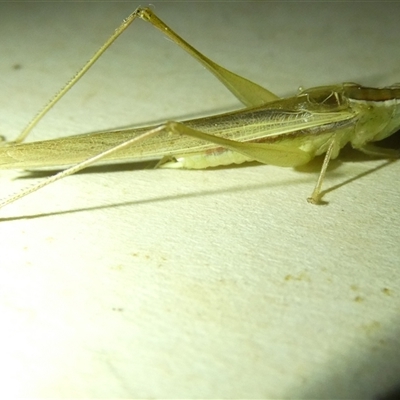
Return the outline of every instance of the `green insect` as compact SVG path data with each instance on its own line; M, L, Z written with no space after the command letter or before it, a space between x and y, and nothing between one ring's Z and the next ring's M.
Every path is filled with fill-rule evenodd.
M220 66L206 57L175 33L148 8L138 8L126 19L88 62L29 124L15 141L0 143L0 169L27 169L49 167L65 167L62 171L1 201L0 208L47 185L92 165L103 163L140 161L159 158L158 168L176 168L199 169L221 165L237 164L250 161L287 167L304 165L318 155L326 154L315 188L307 201L314 204L320 203L322 183L330 160L336 158L343 147L349 142L354 148L370 155L391 158L399 157L399 151L377 147L371 143L384 139L400 129L400 85L395 85L383 88L369 88L353 83L347 83L301 90L293 97L280 98L266 89ZM126 28L137 18L149 22L196 59L219 79L246 107L240 110L181 122L169 121L160 125L133 129L113 130L30 143L23 143L28 134L40 120L69 89L77 82Z

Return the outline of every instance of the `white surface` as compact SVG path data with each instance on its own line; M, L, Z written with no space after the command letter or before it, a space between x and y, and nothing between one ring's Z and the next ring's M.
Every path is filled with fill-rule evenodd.
M356 178L325 195L329 205L316 208L305 201L317 179L318 163L307 172L264 166L203 171L138 170L79 174L68 178L1 210L0 235L2 254L0 264L1 368L1 396L205 398L340 398L371 397L384 393L400 382L400 263L399 162L386 165L385 160L358 160L353 153L342 162L335 162L325 182L326 189ZM293 93L300 84L305 87L351 81L377 86L400 82L399 3L170 3L156 4L155 12L188 41L216 61L284 96ZM188 56L147 25L138 21L33 132L31 140L81 133L111 127L207 114L238 107L237 101ZM13 139L31 118L138 4L126 3L2 3L0 15L0 131ZM0 171L2 196L33 182L19 171Z

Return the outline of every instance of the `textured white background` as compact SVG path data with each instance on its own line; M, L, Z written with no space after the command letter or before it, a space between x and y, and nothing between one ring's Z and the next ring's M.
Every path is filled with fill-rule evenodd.
M332 164L324 188L339 187L326 194L327 206L313 206L305 202L315 183L321 159L301 171L261 165L208 171L122 170L109 168L100 172L79 174L56 183L0 211L0 312L1 396L205 398L340 398L368 398L384 393L400 382L400 184L400 164L362 158L351 152ZM351 81L378 86L400 81L399 3L377 3L152 2L158 15L208 57L282 95L292 95L300 85L307 87ZM199 65L150 26L138 21L39 125L29 140L57 137L124 125L192 117L237 108L240 104ZM11 140L58 89L81 66L137 4L133 2L44 3L0 3L0 132ZM2 197L34 182L24 171L0 171Z

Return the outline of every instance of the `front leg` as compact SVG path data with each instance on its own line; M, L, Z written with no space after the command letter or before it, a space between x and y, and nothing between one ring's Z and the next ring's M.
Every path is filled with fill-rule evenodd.
M369 143L356 150L358 150L368 155L373 157L386 158L393 159L400 158L400 151L398 150L391 149L379 147Z

